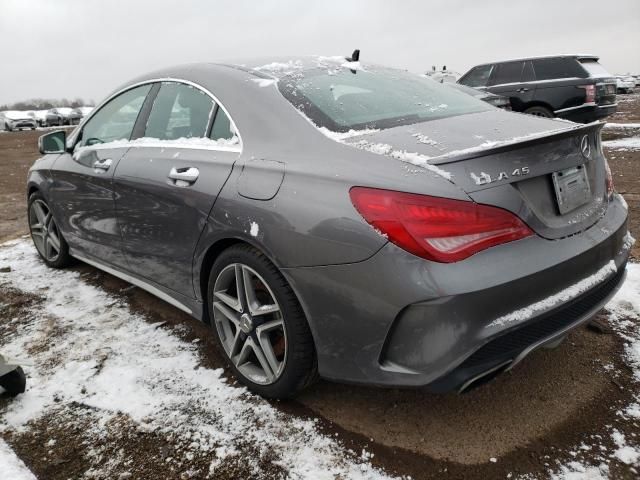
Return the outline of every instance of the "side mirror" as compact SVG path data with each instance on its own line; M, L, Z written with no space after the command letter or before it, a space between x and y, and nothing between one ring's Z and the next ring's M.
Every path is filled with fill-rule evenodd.
M64 153L66 150L66 132L62 130L49 133L42 136L38 138L38 144L39 150L41 154L49 154Z

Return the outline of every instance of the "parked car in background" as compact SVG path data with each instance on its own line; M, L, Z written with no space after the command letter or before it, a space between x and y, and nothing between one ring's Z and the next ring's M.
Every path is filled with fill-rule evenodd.
M511 106L509 98L501 95L497 95L485 90L479 90L456 83L445 82L444 85L463 92L476 98L486 102L496 107L508 110L511 110Z
M582 125L504 111L454 89L408 72L336 57L305 57L169 68L141 76L118 89L69 135L64 130L47 133L38 142L44 156L32 165L25 187L31 236L44 264L62 269L73 256L147 290L211 326L222 354L237 378L255 392L272 398L291 396L318 378L391 386L426 386L436 392L466 389L518 364L537 347L558 345L569 331L588 321L621 287L631 246L625 201L616 192L600 143L601 123Z
M80 123L84 117L90 113L93 109L93 107L79 107L72 109L69 115L69 125L76 125Z
M617 75L616 78L617 93L632 93L636 85L636 80L633 76L629 75Z
M484 64L473 67L459 79L458 83L509 97L513 110L543 117L558 117L582 123L594 121L615 113L616 109L616 79L599 64L597 55L560 55L558 56L536 57Z
M439 83L455 83L460 77L460 73L449 70L444 65L441 70L436 70L435 65L432 70L425 73L425 75L429 77L433 80Z
M36 124L40 127L44 127L45 126L47 110L37 110L35 111L30 111L29 110L28 115L35 120Z
M28 112L16 111L6 111L2 113L2 118L0 118L0 122L2 122L5 130L10 131L20 130L25 129L30 129L35 130L36 126L36 122L33 117L29 116Z
M45 126L49 127L52 126L61 126L70 124L70 120L69 118L73 108L65 107L56 107L58 108L53 108L47 111L45 122Z

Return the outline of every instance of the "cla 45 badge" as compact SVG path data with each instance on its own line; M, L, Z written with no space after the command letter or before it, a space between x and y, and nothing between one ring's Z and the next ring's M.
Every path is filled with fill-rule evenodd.
M477 185L483 185L492 183L504 180L507 180L512 177L524 176L529 174L530 170L528 166L523 167L514 169L510 174L506 171L502 171L492 175L482 171L481 170L480 174L475 174L474 172L470 172L471 177Z

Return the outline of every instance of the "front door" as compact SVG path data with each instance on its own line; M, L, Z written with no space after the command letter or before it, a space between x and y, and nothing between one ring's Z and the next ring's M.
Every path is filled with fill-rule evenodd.
M145 85L124 92L107 103L88 120L77 137L72 152L63 154L56 160L51 171L52 177L51 196L52 204L59 213L57 217L59 227L74 252L79 255L87 255L103 262L127 268L121 249L121 238L115 214L115 207L113 183L113 173L129 148L116 141L129 140L138 115L151 86Z
M175 82L163 82L151 108L144 132L145 140L133 145L116 169L114 179L118 220L123 241L123 250L131 270L135 274L191 298L195 296L192 278L192 265L195 248L217 196L230 174L241 149L225 112L207 94L193 86Z

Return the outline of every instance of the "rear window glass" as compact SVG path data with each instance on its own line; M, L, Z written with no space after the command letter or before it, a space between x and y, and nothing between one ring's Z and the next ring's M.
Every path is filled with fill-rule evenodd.
M585 77L585 73L575 58L542 58L540 59L535 59L532 61L535 74L537 80L546 80L568 78L581 78Z
M523 66L523 62L507 62L509 63L496 64L493 75L491 80L491 84L495 85L511 83L517 83L521 81Z
M329 71L322 69L313 69L285 77L277 84L285 97L317 125L338 132L368 128L382 129L440 118L487 110L491 108L486 103L426 78L403 71L376 67L368 67L353 74L348 68L337 71Z
M580 61L583 68L588 72L589 76L594 77L611 77L611 74L600 64L594 59L586 59Z

